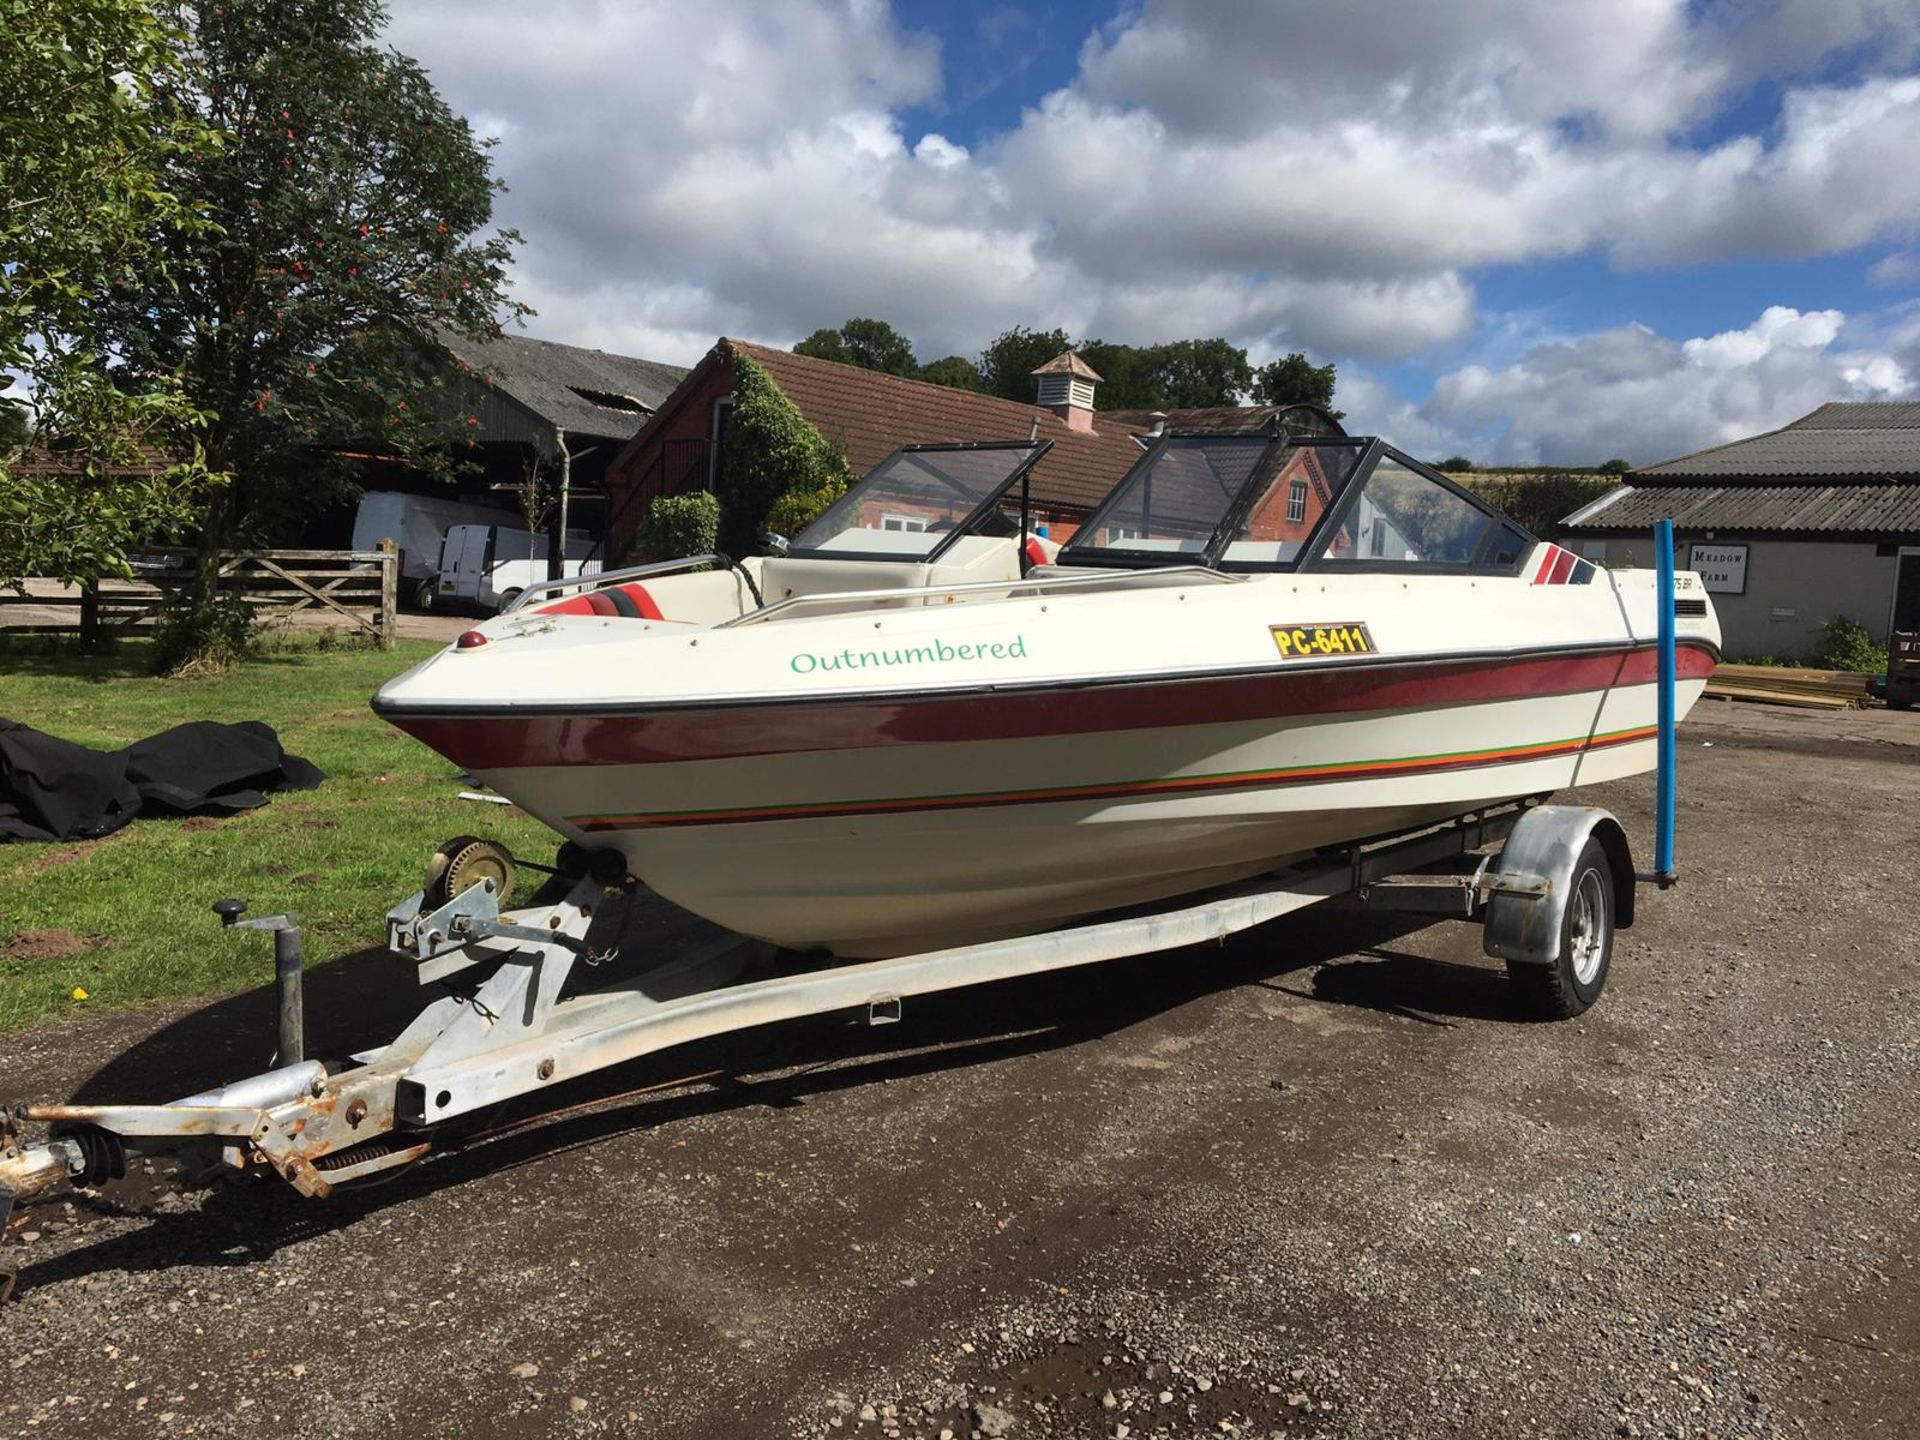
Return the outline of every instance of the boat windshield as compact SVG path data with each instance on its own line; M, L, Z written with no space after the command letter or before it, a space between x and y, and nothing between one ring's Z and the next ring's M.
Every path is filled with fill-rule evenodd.
M1062 549L1057 563L1138 567L1196 562L1229 571L1313 568L1376 569L1398 568L1504 570L1519 564L1535 540L1482 501L1376 439L1205 434L1167 436L1143 457Z
M1050 441L987 444L907 446L891 455L814 521L792 543L788 553L813 558L845 558L925 561L934 559L967 534L1016 534L1018 526L997 511L1002 497L1050 447Z
M1131 565L1200 562L1230 568L1284 568L1296 562L1322 515L1334 504L1365 452L1364 440L1296 441L1271 436L1210 434L1169 436L1142 458L1063 549L1058 562Z

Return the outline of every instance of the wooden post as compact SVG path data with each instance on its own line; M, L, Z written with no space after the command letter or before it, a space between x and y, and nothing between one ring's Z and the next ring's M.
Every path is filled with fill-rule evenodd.
M82 647L89 649L97 647L100 640L100 623L98 581L94 577L82 582L80 601L80 634Z
M395 638L396 614L398 599L398 568L399 560L396 543L390 537L380 540L378 547L382 554L380 569L381 581L379 608L379 644L382 649L390 648Z

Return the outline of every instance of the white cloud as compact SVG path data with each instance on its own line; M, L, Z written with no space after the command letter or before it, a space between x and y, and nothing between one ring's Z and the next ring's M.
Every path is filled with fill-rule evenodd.
M1356 411L1388 394L1364 368L1462 350L1469 355L1404 422L1516 456L1570 454L1627 425L1648 459L1680 436L1768 417L1824 384L1843 394L1899 390L1917 366L1896 333L1823 311L1771 311L1746 329L1674 343L1639 325L1495 354L1474 296L1479 269L1599 252L1626 266L1833 253L1875 241L1891 248L1875 274L1896 285L1920 223L1920 169L1909 157L1920 129L1920 7L1909 0L1777 0L1764 8L1652 0L1546 5L1534 0L1144 0L1086 38L1071 83L1034 101L1010 132L961 142L913 120L970 77L943 74L939 42L905 30L883 0L710 0L707 4L397 0L389 38L424 62L452 103L500 138L501 218L528 236L515 283L541 313L533 332L686 361L726 332L780 343L858 313L888 318L929 355L971 351L1016 322L1131 342L1223 333L1261 358L1293 347L1338 360ZM1027 28L1020 11L986 14L980 32Z
M1384 433L1425 456L1464 453L1482 463L1592 464L1617 455L1645 464L1776 427L1829 401L1903 399L1920 393L1920 316L1898 314L1889 328L1868 320L1855 329L1840 311L1802 312L1776 305L1742 329L1675 342L1638 323L1536 346L1514 363L1498 369L1469 364L1440 376L1424 402L1403 401L1369 372L1342 373L1340 393L1350 429Z

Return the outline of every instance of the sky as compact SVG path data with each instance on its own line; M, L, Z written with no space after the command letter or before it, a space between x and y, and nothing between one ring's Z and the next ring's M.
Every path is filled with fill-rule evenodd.
M1782 424L1828 400L1906 399L1920 394L1920 3L1912 0L1170 0L1042 5L979 0L393 0L388 41L425 65L443 95L495 144L499 220L523 233L513 283L535 336L691 365L722 334L781 346L853 316L881 317L910 337L921 360L972 354L1014 324L1131 344L1224 335L1259 363L1296 349L1339 366L1337 398L1352 433L1379 433L1430 459L1462 453L1482 464L1651 462Z

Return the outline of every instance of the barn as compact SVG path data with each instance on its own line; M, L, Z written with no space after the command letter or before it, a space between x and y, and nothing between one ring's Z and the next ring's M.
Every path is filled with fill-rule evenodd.
M1920 631L1920 403L1829 403L1781 428L1632 471L1624 485L1566 517L1564 545L1606 565L1650 564L1650 528L1660 517L1674 520L1678 563L1701 572L1720 616L1728 657L1804 657L1819 647L1824 622L1843 617L1859 623L1880 644L1892 630Z

